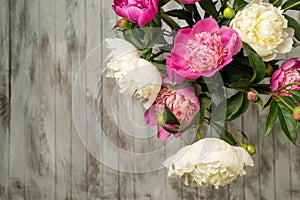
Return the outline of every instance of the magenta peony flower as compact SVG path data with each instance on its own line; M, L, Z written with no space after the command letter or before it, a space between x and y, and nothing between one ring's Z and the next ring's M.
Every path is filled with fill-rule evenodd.
M148 124L154 126L158 126L158 138L163 140L167 139L171 134L168 132L159 125L158 124L156 119L159 114L163 113L165 105L170 109L170 110L176 117L180 123L183 125L191 123L195 115L200 109L200 104L198 99L193 91L189 87L185 87L181 89L175 90L165 87L167 86L163 86L157 97L153 105L147 110L145 114L145 118ZM178 133L173 135L178 138L182 133ZM166 125L167 127L175 129L175 127L171 125Z
M139 26L143 26L152 20L155 16L158 11L158 4L159 0L114 0L114 5L112 5L113 10L117 13L116 14L129 20L135 23L139 23Z
M300 70L300 62L297 58L293 58L283 63L281 67L272 74L270 82L271 87L272 91L273 91L287 84L295 82L300 82L300 76L298 70ZM282 91L278 91L277 94L283 96L290 96L290 94L289 92L285 90L280 90ZM294 90L300 90L300 86L298 85L293 85L288 87L287 88L287 89Z
M212 18L207 18L196 23L193 28L187 28L179 30L174 42L174 46L171 52L171 56L167 60L167 68L172 68L178 72L182 77L194 79L203 76L210 77L220 70L232 60L232 56L239 52L242 46L242 43L236 31L226 26L219 27L216 21Z
M199 1L200 0L182 0L182 3L185 4L193 4Z

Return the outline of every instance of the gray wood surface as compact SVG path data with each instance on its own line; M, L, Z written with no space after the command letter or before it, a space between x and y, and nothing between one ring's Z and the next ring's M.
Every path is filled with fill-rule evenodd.
M262 112L252 104L245 116L227 125L230 130L242 129L248 133L250 142L257 147L257 153L254 157L255 167L247 169L247 175L236 179L232 184L216 190L211 187L199 188L184 186L182 179L167 179L167 169L162 169L140 173L123 172L100 162L99 159L110 159L113 165L122 168L126 164L127 168L137 169L142 166L154 166L156 157L145 157L142 163L133 155L164 149L158 156L165 159L172 151L178 150L185 141L167 148L170 141L158 141L155 136L144 139L139 138L143 129L128 123L128 116L122 107L131 107L121 99L117 99L117 103L112 105L110 97L115 87L113 80L103 79L99 82L102 97L97 98L99 109L96 115L102 119L98 122L104 133L95 141L90 134L99 131L90 119L96 114L89 110L89 102L93 102L95 91L88 90L91 78L87 66L99 67L100 63L93 63L93 60L84 61L97 46L106 38L116 34L112 29L117 19L111 8L112 1L104 0L0 0L0 200L35 199L102 199L152 199L156 200L183 199L231 199L300 200L300 150L289 142L280 130L278 123L271 134L263 137L264 121L268 112ZM85 97L78 100L80 104L81 126L79 130L73 119L72 104L72 95L78 90ZM140 109L134 107L131 111L132 119L139 124L144 124ZM110 142L118 148L118 152L111 152L103 141L103 137L108 138ZM118 127L111 111L105 108L120 109L117 118L120 123ZM299 48L281 58L300 57ZM76 79L81 68L88 70L82 78ZM132 157L123 157L123 151L132 152ZM84 90L72 87L78 82L83 86ZM103 156L100 158L95 157L95 152ZM299 14L292 13L300 21ZM105 53L100 53L99 58L103 57ZM79 136L78 131L85 132ZM151 135L151 130L145 133ZM93 144L98 144L97 149Z

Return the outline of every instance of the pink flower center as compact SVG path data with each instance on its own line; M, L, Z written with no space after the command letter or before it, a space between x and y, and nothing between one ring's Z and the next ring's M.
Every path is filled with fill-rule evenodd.
M155 102L156 106L156 110L158 113L162 113L166 105L170 110L176 117L180 123L189 121L193 116L194 113L196 109L196 105L190 101L191 100L184 98L186 97L182 95L171 89L164 87L163 87L159 93L157 98Z
M223 48L223 43L222 45L221 37L216 34L212 34L207 32L202 32L195 35L195 40L189 40L188 43L186 47L186 53L184 56L184 58L190 67L192 72L200 72L210 71L218 67L223 61L227 53L226 49Z

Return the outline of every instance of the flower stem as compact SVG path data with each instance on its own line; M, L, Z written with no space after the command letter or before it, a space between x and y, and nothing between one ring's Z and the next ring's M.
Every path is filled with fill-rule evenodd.
M245 144L241 142L241 140L237 137L235 135L231 134L234 139L241 147L245 148L247 146Z
M300 1L297 2L291 5L284 9L284 11L285 11L291 8L300 4Z
M293 112L294 108L288 104L285 100L278 95L274 93L271 94L273 95L279 99L283 104L291 110L292 110Z
M198 140L201 140L202 138L200 131L201 129L201 124L198 124L196 134Z
M290 83L283 86L273 91L273 92L277 92L286 88L293 85L300 85L300 82L293 82L295 83Z

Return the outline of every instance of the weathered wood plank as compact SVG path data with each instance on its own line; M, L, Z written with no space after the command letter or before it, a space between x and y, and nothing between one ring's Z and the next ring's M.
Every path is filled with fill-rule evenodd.
M70 44L72 47L72 51L69 52L70 59L72 63L71 65L72 75L72 89L75 90L79 88L73 88L77 79L81 87L85 88L86 80L84 79L78 79L78 74L81 66L84 60L87 55L86 48L86 1L76 1L68 2L70 10L70 14L68 20L69 29L67 30L70 38ZM80 139L75 127L74 123L72 123L72 139L71 137L72 144L71 148L72 153L71 157L72 175L72 199L77 199L79 200L87 198L87 193L86 158L87 154L86 149ZM85 119L86 109L86 98L80 98L80 105L82 105L79 110L72 110L72 112L79 112L83 115L83 119ZM82 92L83 97L86 95Z
M1 45L0 54L1 55L0 60L0 161L1 159L0 166L0 199L8 199L9 169L9 139L10 133L9 126L10 98L9 67L9 59L10 61L9 54L9 22L10 24L9 15L9 1L1 0L0 3L1 4L0 11L0 47Z
M228 186L229 188L228 195L230 200L241 199L241 200L244 199L245 194L244 183L244 177L240 177L240 176L235 180ZM237 129L242 130L242 117L239 118L232 122L229 122L227 126L228 131L234 134L236 133ZM247 173L248 176L251 176L249 175L251 174ZM246 171L248 171L247 168Z
M111 99L106 98L110 96L115 85L114 80L104 79L102 87L103 93L103 104L102 108L103 112L102 117L102 124L103 134L117 147L119 143L119 131L115 124L115 121L113 121L112 113L108 113L109 109L111 105L110 103ZM119 192L119 172L115 169L113 169L105 165L102 170L103 188L102 199L120 199ZM111 11L111 7L112 1L101 1L101 30L102 42L106 38L112 36L113 32L109 31L115 26L117 16ZM107 151L107 144L103 142L102 146L103 158L105 160L110 160L111 164L118 167L118 153L114 152ZM116 104L111 106L117 106Z
M20 1L10 1L10 9L11 13L10 17L11 25L11 38L13 38L11 45L11 86L12 90L11 97L11 119L12 123L10 128L11 132L10 147L11 145L10 158L11 177L10 186L10 198L15 199L31 198L35 199L40 197L40 192L37 184L33 178L39 174L39 160L40 156L39 145L39 137L35 137L38 135L40 102L39 98L38 73L39 55L38 53L39 43L38 39L39 35L39 1L32 1L29 7L28 2Z
M247 175L245 175L245 198L246 200L251 199L255 199L259 198L260 194L259 187L260 189L260 181L258 177L260 176L259 167L259 161L260 159L258 155L260 155L259 142L260 136L258 131L259 127L257 126L256 126L259 119L258 116L258 109L256 104L250 103L248 111L246 113L243 117L243 131L247 134L249 143L256 147L256 154L252 156L252 158L254 162L254 167L248 167L246 168L247 172Z
M38 29L38 45L35 53L38 60L37 64L35 67L37 72L36 76L37 80L35 83L38 87L38 91L39 107L38 119L39 119L38 125L36 128L37 132L33 138L36 144L36 148L32 149L32 154L36 154L36 160L37 168L31 174L32 182L37 189L38 190L39 198L50 199L55 199L55 100L54 95L55 88L53 83L55 82L54 62L55 58L55 6L54 2L44 1L46 0L35 1L35 7L28 3L27 6L31 8L28 13L35 13L33 12L44 13L41 15L32 17L39 21L39 23L34 21L36 29Z
M55 92L56 114L55 118L56 130L56 137L55 141L56 145L56 174L55 178L56 188L56 199L72 199L72 168L71 164L72 158L71 156L72 152L72 139L71 106L72 76L71 75L74 59L74 55L78 50L76 38L74 31L73 17L74 7L74 2L65 0L66 1L60 1L58 0L55 2L56 6L56 26L55 30L56 38L55 44L56 44L55 82Z
M273 149L274 137L276 141L276 139L273 134L275 133L269 133L271 134L265 137L264 138L265 124L265 120L267 117L269 109L268 109L261 111L259 115L259 119L264 119L258 121L258 127L260 127L259 132L259 147L260 151L258 155L260 159L259 167L260 175L260 198L263 200L271 199L275 199L275 193L274 180L275 180L274 173L275 175L274 168L274 158ZM265 96L264 98L264 102L267 102L268 100Z
M101 27L102 26L101 15L102 10L101 7L101 1L95 0L90 1L86 1L86 26L87 48L86 46L87 51L87 55L95 48L101 48L101 41L102 30ZM87 160L87 195L88 199L98 199L103 197L103 181L102 172L103 168L101 163L88 151ZM87 149L91 146L88 141L93 140L89 134L96 132L92 127L96 127L89 123L93 123L88 118L94 115L86 110L86 125ZM86 100L93 98L93 91L86 90ZM88 61L87 68L91 64L93 69L93 65L97 64L100 66L101 63L90 63ZM87 74L86 81L90 80ZM101 59L101 55L99 55L99 59ZM99 134L101 139L102 139L100 132ZM100 150L103 147L99 147Z

